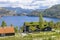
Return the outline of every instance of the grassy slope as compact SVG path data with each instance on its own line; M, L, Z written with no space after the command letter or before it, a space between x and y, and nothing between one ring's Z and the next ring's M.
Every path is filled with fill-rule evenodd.
M37 40L35 39L40 40L60 40L60 34L56 32L39 32L41 33L36 33L28 34L28 36L26 36L22 37L21 34L16 34L15 36L9 37L4 37L0 38L0 40Z

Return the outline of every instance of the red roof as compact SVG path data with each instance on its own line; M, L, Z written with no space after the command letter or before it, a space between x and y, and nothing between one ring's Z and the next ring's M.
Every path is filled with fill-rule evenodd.
M14 27L0 27L0 33L14 33Z

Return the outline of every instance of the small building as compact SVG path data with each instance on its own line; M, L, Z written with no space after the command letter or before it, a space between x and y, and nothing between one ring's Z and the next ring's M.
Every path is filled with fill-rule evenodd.
M45 28L44 27L41 31L39 27L39 22L25 22L23 28L23 32L35 32L46 31L51 31L53 29L50 27L46 27L46 24L44 24ZM30 28L31 26L36 28L36 30L32 31Z
M15 35L14 27L0 27L0 36L10 36Z
M29 28L32 26L36 28L37 29L33 31L37 31L38 28L40 30L38 26L39 26L38 22L25 22L23 28L23 32L34 32Z

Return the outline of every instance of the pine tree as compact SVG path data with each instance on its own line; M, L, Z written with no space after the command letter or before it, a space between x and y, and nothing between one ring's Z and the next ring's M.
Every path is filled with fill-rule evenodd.
M1 27L6 27L7 25L5 21L2 21L2 23Z
M42 29L44 28L44 21L41 13L39 16L39 28Z

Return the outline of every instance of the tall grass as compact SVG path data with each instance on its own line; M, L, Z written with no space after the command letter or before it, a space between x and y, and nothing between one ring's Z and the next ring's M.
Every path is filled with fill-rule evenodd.
M60 34L56 32L41 32L39 33L35 33L29 34L28 32L27 36L22 37L22 35L18 33L17 32L15 36L7 37L0 37L0 40L60 40Z

